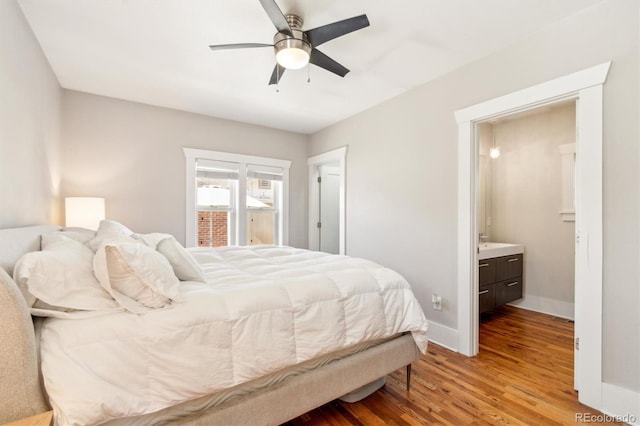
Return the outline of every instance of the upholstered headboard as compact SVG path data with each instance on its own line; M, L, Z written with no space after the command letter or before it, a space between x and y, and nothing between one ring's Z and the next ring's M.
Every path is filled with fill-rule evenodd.
M12 275L14 266L18 259L26 253L33 251L37 251L41 249L41 235L50 232L60 230L60 227L52 225L37 225L18 228L0 229L0 266L10 275Z
M51 225L40 225L20 228L0 229L0 424L46 411L49 409L41 387L35 336L33 322L27 305L20 291L12 278L13 268L18 259L27 252L41 250L41 234L59 230L59 227Z

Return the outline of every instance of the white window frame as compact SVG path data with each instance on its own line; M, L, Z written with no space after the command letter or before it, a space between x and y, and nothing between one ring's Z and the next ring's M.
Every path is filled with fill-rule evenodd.
M227 212L228 229L227 230L227 245L237 245L236 241L238 240L237 225L238 183L238 177L237 175L233 178L227 178L228 180L236 182L230 186L230 192L229 207L212 207L196 206L196 218L197 216L197 211L224 212ZM238 163L214 162L209 161L206 166L217 167L224 169L233 164L236 169L240 166ZM198 237L197 224L197 218L196 221L196 238ZM197 158L195 161L197 170L198 165ZM239 174L238 169L235 173ZM195 243L196 247L199 243ZM197 194L196 196L196 203L197 201Z
M213 161L221 161L239 164L238 187L238 194L246 194L246 171L248 165L254 165L278 168L282 169L282 238L281 245L288 245L289 239L289 171L292 161L272 158L190 148L183 148L186 162L186 247L197 247L196 187L196 160L201 159ZM247 245L247 208L246 203L238 203L237 215L238 229L238 236L237 243L241 245Z

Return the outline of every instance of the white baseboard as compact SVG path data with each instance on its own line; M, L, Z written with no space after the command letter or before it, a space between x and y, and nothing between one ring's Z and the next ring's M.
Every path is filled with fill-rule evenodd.
M611 420L620 421L632 425L640 425L640 393L608 383L602 383L602 412L612 418ZM607 424L609 421L605 421Z
M458 332L457 330L429 320L428 336L428 340L434 343L444 347L455 352L459 351L458 350Z
M524 309L547 314L559 317L573 320L575 309L573 303L537 296L525 294L525 297L521 300L514 302L508 304L514 306Z

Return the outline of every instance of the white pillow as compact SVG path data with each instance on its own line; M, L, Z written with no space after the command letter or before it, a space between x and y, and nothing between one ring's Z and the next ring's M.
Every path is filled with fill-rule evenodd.
M129 236L133 235L133 231L124 225L116 221L106 219L101 221L98 228L97 233L118 233L123 234Z
M58 232L63 232L63 235L67 236L72 239L84 244L96 236L96 231L90 230L84 228L76 227L67 227Z
M86 242L86 244L91 250L95 252L102 246L108 243L131 242L135 242L136 240L132 238L133 233L130 229L116 221L108 220L102 220L100 223L97 231L95 237Z
M33 308L32 313L38 316L56 316L55 312L86 311L116 311L121 309L113 298L103 289L93 274L92 262L93 258L93 252L81 243L59 233L45 234L42 239L43 251L31 252L24 255L17 263L14 270L14 278L26 299L28 305Z
M109 243L100 247L96 253L93 264L95 274L102 286L126 309L135 313L143 313L153 309L163 308L178 298L179 282L174 274L170 264L161 254L143 244L126 242L124 243Z
M205 280L203 272L196 260L172 235L170 238L163 239L158 243L156 248L158 252L165 256L171 265L176 276L183 281L190 281L205 282Z
M172 234L162 233L158 233L140 234L134 233L131 237L135 239L141 241L152 249L157 250L157 245L163 240L172 237Z
M148 246L156 250L167 258L177 278L182 281L190 281L205 282L203 271L195 259L172 235L163 233L151 233L149 234L134 234L133 238L141 240Z

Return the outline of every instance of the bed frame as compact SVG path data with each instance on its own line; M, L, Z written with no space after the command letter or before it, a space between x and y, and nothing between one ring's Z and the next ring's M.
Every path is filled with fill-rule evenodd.
M222 404L163 424L198 425L220 424L225 425L275 425L285 422L370 383L398 369L407 366L407 391L410 384L411 364L419 358L419 352L410 334L405 334L391 340L299 375L290 377L280 383L228 401ZM29 309L19 289L11 277L14 263L25 253L40 250L40 235L58 230L57 226L43 225L0 230L0 424L30 416L50 410L40 376L38 343Z

